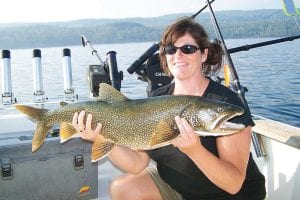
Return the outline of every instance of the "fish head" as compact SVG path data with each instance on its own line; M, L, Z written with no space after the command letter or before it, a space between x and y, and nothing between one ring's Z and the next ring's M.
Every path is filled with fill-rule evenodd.
M190 116L191 117L187 117L188 121L190 122L194 129L197 134L204 136L216 136L227 135L235 133L241 131L246 127L242 124L239 124L227 121L244 113L244 110L240 107L226 103L222 102L214 102L216 103L211 103L205 106L198 106L198 108L194 108Z

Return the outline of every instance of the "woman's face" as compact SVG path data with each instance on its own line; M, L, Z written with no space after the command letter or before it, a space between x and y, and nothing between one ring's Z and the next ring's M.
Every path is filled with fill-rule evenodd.
M200 50L198 50L194 53L190 54L186 54L184 53L179 49L177 49L175 54L166 54L167 65L168 65L169 70L174 77L176 79L185 80L202 74L201 67L203 62L205 62L207 57L207 50L206 48L203 54ZM188 33L185 34L185 35L179 38L178 39L174 44L175 47L181 47L184 45L191 45L199 47L198 45L192 36Z

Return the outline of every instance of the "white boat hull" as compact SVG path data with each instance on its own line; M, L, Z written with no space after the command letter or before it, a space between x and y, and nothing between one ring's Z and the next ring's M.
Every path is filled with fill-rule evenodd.
M255 120L256 125L253 129L259 136L265 156L261 157L257 157L253 145L252 150L253 157L262 173L265 174L268 199L275 200L280 200L285 199L292 200L296 200L300 199L300 128L292 126L268 119L262 118Z

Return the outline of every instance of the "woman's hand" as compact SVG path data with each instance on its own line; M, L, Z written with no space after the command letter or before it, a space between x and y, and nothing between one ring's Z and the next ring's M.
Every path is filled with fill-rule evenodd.
M85 123L84 124L85 113L86 112L82 111L78 114L77 111L73 116L72 124L76 130L76 131L80 132L80 135L82 139L87 140L93 142L97 137L101 136L101 131L102 125L99 123L98 123L96 128L94 129L92 129L92 115L90 114L87 115L87 118Z
M142 151L136 151L121 145L116 145L110 153L109 152L108 158L117 166L123 171L130 173L137 174L147 167L149 163L149 159L148 154ZM99 122L94 130L92 127L92 115L88 114L86 118L86 123L85 120L85 112L81 111L80 113L74 113L72 121L72 124L76 130L80 133L81 138L89 141L94 142L96 138L100 138L105 139L103 135L101 135L101 130L102 126Z
M187 121L187 120L178 116L176 116L175 119L177 126L180 132L179 136L175 138L172 142L172 143L175 147L179 148L179 150L188 155L189 153L193 153L193 150L196 148L202 147L201 146L199 135L196 134L191 126Z

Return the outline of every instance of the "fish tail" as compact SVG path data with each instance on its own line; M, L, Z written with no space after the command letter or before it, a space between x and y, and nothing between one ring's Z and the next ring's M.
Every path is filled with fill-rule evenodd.
M51 129L52 125L45 123L45 115L48 111L49 110L36 108L24 105L15 105L16 109L25 114L37 122L37 126L33 137L32 144L32 152L34 152L40 148L44 141L46 137L49 130Z
M32 143L32 152L34 152L38 150L42 145L46 137L49 130L51 129L52 125L45 125L47 124L43 122L45 121L39 121L38 120L37 125L33 138Z
M25 114L31 118L36 121L38 121L42 120L43 116L49 111L47 109L43 109L35 108L30 106L22 105L18 104L20 105L15 105L15 108L21 112Z

